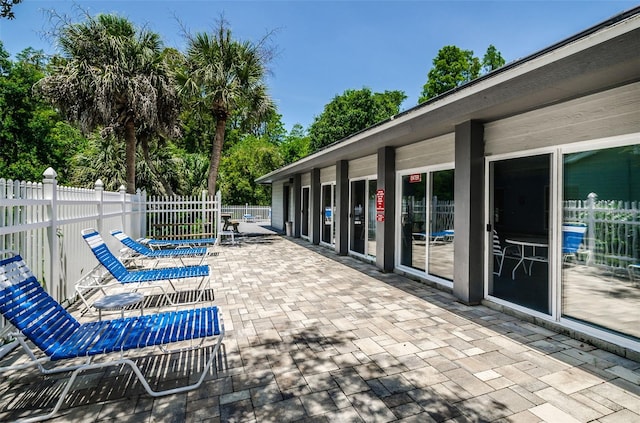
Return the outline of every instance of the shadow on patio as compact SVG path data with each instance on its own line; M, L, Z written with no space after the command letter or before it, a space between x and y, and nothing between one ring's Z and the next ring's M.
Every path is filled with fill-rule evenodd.
M222 309L227 330L217 370L198 391L155 399L146 396L128 374L119 375L114 371L85 375L54 421L118 421L329 422L357 421L374 422L401 421L589 421L606 417L623 421L640 420L640 364L484 306L469 307L457 302L452 295L395 274L381 273L373 266L348 257L336 256L332 251L298 240L271 235L263 242L241 242L240 247L218 246L219 256L210 258L215 304ZM33 369L3 379L0 389L0 419L10 418L32 406L42 407L56 385L56 378L42 377ZM200 352L179 355L139 357L149 372L170 384L188 378L191 367L203 362Z

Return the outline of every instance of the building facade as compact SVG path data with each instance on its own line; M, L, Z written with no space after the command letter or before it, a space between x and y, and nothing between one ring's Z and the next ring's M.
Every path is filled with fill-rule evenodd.
M272 225L283 230L290 225L291 235L373 263L383 271L400 273L452 292L461 302L472 305L481 303L517 314L625 355L640 353L640 8L635 8L523 59L514 62L260 178L259 182L272 185Z

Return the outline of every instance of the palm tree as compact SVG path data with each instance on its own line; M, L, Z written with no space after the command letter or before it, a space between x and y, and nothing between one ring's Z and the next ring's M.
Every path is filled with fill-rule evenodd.
M264 48L264 41L256 44L234 40L226 22L221 18L214 34L198 33L194 36L188 36L188 45L183 72L178 78L181 93L187 98L192 107L212 115L216 123L210 158L207 187L209 193L214 195L227 122L232 114L240 114L245 120L258 119L272 111L274 107L265 85L264 78L267 71L266 65L272 52Z
M69 120L79 123L81 129L87 133L101 126L104 135L112 133L126 142L126 180L127 192L134 193L136 185L136 141L139 132L165 134L172 137L178 134L177 124L179 103L173 79L161 54L162 44L158 34L144 30L138 31L128 19L113 15L103 14L88 18L83 24L63 22L59 29L59 43L63 56L53 73L40 81L35 88L53 103Z

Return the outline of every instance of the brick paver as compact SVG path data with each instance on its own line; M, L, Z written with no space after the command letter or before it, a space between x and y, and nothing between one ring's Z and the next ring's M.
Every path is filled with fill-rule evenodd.
M76 383L61 412L51 421L242 422L440 422L444 421L557 422L640 422L640 364L483 306L469 307L457 302L452 295L395 274L380 273L374 266L301 241L273 235L241 240L238 245L215 247L221 254L210 259L215 297L212 303L222 307L227 331L217 368L197 391L153 399L148 396L128 373L114 369L85 375ZM53 406L50 398L64 375L42 377L34 368L5 374L0 383L0 420L6 421L33 413L32 409ZM190 370L202 364L202 349L166 355L157 352L133 354L160 387L175 386L192 379ZM23 359L15 351L4 360Z

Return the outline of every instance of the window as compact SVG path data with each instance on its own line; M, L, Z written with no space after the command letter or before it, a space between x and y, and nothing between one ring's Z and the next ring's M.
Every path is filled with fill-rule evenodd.
M640 216L640 144L627 146L563 154L563 199L561 272L562 282L562 316L608 330L640 339Z
M437 171L409 173L401 176L399 234L400 245L399 252L399 264L403 267L450 281L453 281L454 239L454 169Z

